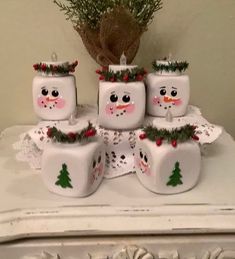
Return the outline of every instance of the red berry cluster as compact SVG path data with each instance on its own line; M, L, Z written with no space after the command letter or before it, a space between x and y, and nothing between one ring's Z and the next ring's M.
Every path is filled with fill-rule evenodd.
M130 70L128 69L123 70L115 72L111 71L109 71L108 67L102 67L101 69L97 69L96 72L99 76L99 80L103 81L112 82L130 82L143 81L147 73L147 72L145 69L141 68L134 68Z
M33 67L36 71L41 72L43 72L49 74L49 73L54 74L68 74L70 72L75 72L75 69L78 64L78 61L75 61L67 66L59 65L51 65L53 64L48 65L44 63L37 63L33 65Z

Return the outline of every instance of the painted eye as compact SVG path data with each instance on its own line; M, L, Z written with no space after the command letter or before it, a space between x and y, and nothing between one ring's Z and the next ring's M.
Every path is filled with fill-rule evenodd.
M147 164L148 160L148 159L146 155L144 156L144 160Z
M59 92L57 90L53 90L51 94L52 94L53 97L58 97L59 96Z
M140 150L140 154L141 160L143 158L143 154Z
M112 94L110 97L110 101L113 102L117 102L118 98L119 97L115 94Z
M160 92L160 93L162 96L166 95L166 90L165 89L161 89Z
M98 163L102 162L101 161L101 156L99 156L98 159Z
M178 91L174 90L172 92L171 90L171 94L173 97L177 96L177 92Z
M93 166L94 169L96 165L96 161L94 159L93 163L92 167Z
M41 94L45 96L49 95L48 94L48 90L46 89L42 89Z
M123 102L128 103L130 100L130 96L129 95L125 95L124 97L123 95L123 99L122 97Z

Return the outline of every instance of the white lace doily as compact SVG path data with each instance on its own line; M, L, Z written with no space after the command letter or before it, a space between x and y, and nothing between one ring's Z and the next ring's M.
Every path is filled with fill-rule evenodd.
M92 121L91 122L96 126L98 133L102 138L106 147L106 169L105 178L111 178L123 175L133 171L134 167L134 156L133 158L135 144L138 130L126 131L102 129L97 123L97 110L95 106L85 105L79 105L77 112L78 123L79 119ZM61 123L68 123L64 121L42 121L30 130L20 136L20 140L12 146L18 151L15 159L29 163L30 167L34 169L41 169L41 159L43 150L50 141L46 134L48 127L56 126ZM205 144L211 144L219 137L222 132L222 127L211 124L204 118L202 116L199 108L189 105L187 114L179 119L182 120L189 124L197 125L196 133L199 138L199 143L204 147ZM144 123L144 125L151 124L156 117L146 116ZM203 152L206 151L202 147ZM161 119L165 121L165 118Z

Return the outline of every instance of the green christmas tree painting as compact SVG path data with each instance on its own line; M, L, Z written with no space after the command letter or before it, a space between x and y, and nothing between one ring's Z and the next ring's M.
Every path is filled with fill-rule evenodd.
M62 164L62 170L61 168L60 173L58 177L57 176L58 180L55 184L62 187L63 188L73 188L73 187L70 182L71 182L71 180L69 176L69 173L67 169L67 165L65 164L66 163Z
M181 181L182 175L180 173L181 171L179 165L180 167L180 163L177 161L175 164L174 171L173 169L172 174L169 178L169 181L167 182L167 186L171 186L175 187L175 186L183 184L182 179Z

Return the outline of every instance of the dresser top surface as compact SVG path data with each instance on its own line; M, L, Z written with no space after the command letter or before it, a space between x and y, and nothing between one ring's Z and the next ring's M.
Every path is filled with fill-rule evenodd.
M20 134L28 130L31 126L16 126L7 129L2 133L0 143L0 174L1 178L0 199L0 241L8 240L28 236L67 235L131 234L140 233L156 234L160 233L209 232L235 232L235 171L233 162L235 158L235 142L225 131L216 142L206 147L206 154L202 158L202 166L200 179L196 187L188 192L175 195L160 195L149 192L139 182L135 174L128 175L113 179L105 179L98 190L91 196L84 198L68 198L59 196L49 192L44 185L40 176L40 171L31 170L27 163L16 161L15 157L16 151L12 149L12 144L17 141Z

